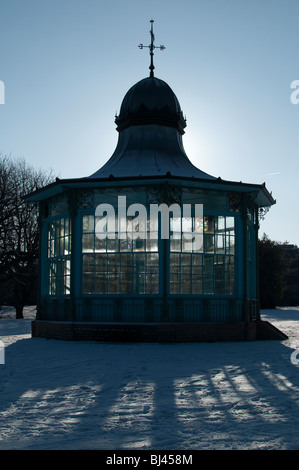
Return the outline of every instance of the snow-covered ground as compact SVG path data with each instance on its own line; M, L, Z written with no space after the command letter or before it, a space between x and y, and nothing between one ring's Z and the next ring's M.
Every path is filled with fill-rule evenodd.
M16 320L14 310L6 307L0 313L0 339L5 343L5 364L0 364L0 449L31 449L178 450L217 449L299 449L299 364L294 363L299 355L299 308L284 308L262 311L263 317L289 335L289 340L225 343L174 344L108 344L88 342L71 342L31 338L31 321L35 315L35 308L26 307L24 320Z

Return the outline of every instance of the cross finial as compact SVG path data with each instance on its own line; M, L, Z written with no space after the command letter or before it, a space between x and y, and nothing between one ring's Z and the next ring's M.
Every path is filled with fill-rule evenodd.
M145 47L149 48L151 60L149 70L150 68L150 77L154 77L154 68L155 68L153 63L154 49L158 48L158 49L162 50L166 49L164 45L156 46L154 45L155 35L154 37L153 27L154 19L150 20L151 26L150 34L151 36L151 43L149 46L145 46L142 44L139 45L139 48L142 49Z

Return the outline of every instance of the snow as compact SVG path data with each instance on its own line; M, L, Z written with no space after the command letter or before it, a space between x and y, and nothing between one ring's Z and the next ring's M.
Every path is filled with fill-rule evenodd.
M5 346L5 364L0 365L0 450L73 450L77 449L126 450L274 449L278 450L299 449L299 365L296 360L299 346L299 307L262 311L262 318L271 322L289 336L288 340L223 343L171 344L71 342L31 338L31 321L35 316L35 307L26 307L24 320L15 320L14 308L4 307L0 314L0 338Z

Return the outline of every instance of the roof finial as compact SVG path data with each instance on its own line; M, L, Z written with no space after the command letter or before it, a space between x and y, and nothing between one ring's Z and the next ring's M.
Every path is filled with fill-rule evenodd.
M158 49L162 50L166 49L164 45L156 46L154 45L155 35L154 37L153 27L154 19L150 20L151 26L150 34L151 36L151 43L149 46L145 46L142 44L139 45L139 48L142 49L145 47L149 48L151 60L149 70L150 68L150 77L154 77L154 68L155 68L153 63L154 49L158 48Z

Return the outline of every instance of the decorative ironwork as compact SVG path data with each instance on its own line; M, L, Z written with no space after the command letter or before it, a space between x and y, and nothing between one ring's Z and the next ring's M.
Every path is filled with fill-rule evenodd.
M264 220L265 217L268 212L269 212L270 208L271 207L260 207L258 210L258 219L259 221Z
M141 49L145 48L149 48L151 60L149 70L150 68L150 77L154 77L154 70L155 68L153 63L154 49L158 48L158 49L162 50L166 49L164 45L156 46L154 44L155 38L153 30L153 27L154 19L150 20L151 26L150 34L151 36L151 44L148 46L144 46L143 44L139 44L138 48L139 47Z

